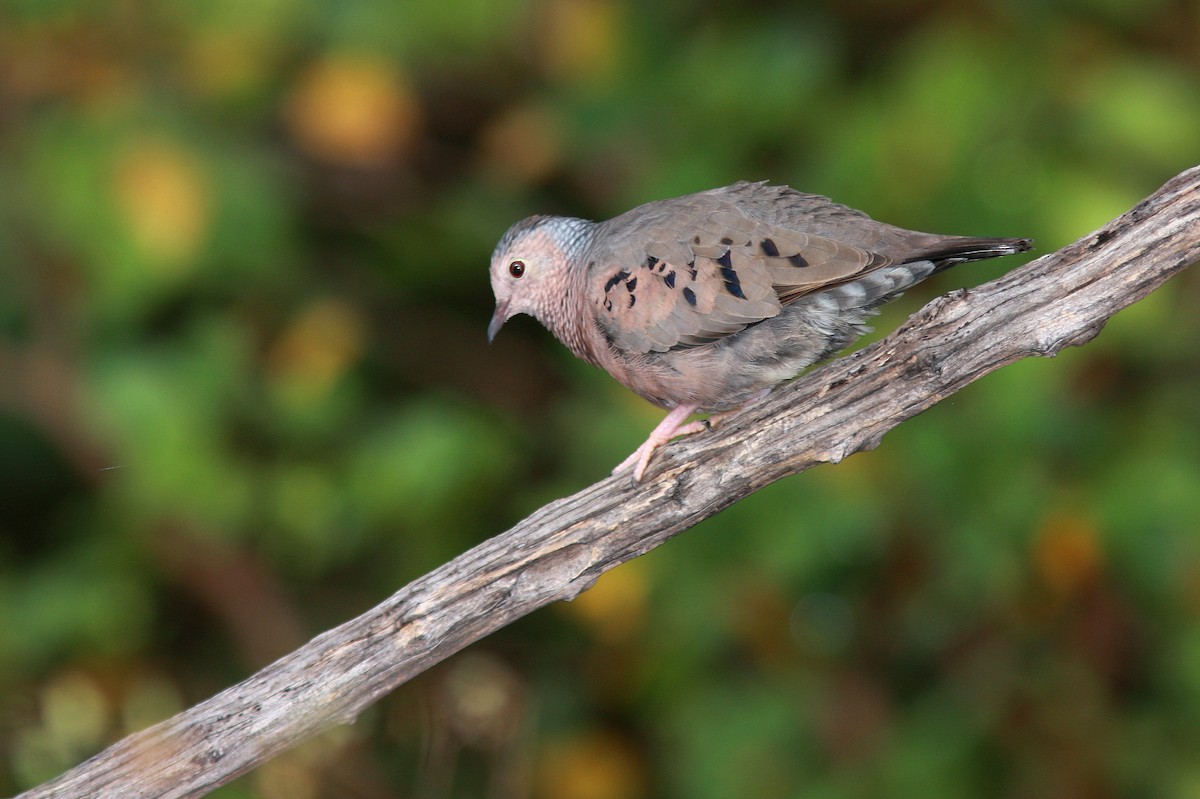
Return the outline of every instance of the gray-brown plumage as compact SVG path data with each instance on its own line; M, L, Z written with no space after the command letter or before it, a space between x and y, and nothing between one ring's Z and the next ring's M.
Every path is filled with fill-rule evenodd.
M497 304L488 332L492 339L506 320L519 313L533 315L577 356L605 370L628 388L671 412L639 449L613 472L634 463L634 480L640 479L654 449L671 438L702 427L682 424L696 411L725 411L752 403L811 364L833 355L867 330L864 322L882 304L931 274L958 263L1020 252L1030 248L1030 239L958 237L915 232L874 221L861 212L785 186L741 182L731 186L646 204L601 224L567 217L534 216L517 223L501 239L491 259L491 280Z

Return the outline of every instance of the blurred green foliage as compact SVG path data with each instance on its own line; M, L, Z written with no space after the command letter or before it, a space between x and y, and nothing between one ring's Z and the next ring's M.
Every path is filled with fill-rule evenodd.
M0 9L0 731L0 792L14 792L51 777L118 738L211 695L542 505L598 479L636 445L662 414L571 357L528 319L486 347L488 253L508 224L535 211L604 218L641 202L746 179L769 179L826 194L898 225L963 234L1030 235L1048 252L1117 216L1200 155L1200 10L1184 0L926 3L881 0L638 4L627 0L463 0L451 2L10 2ZM405 686L359 720L281 757L215 794L222 797L625 797L1192 796L1200 787L1200 280L1188 274L1120 316L1087 348L1004 369L888 435L879 449L777 484L604 579L575 602L532 615ZM984 281L1016 265L1007 259L954 271L902 299L879 320L884 332L934 293Z

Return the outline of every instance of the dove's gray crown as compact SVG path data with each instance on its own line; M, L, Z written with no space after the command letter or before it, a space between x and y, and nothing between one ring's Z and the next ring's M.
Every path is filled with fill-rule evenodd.
M516 243L534 232L543 231L550 235L568 252L577 252L584 244L596 226L593 221L569 217L549 215L532 215L511 226L502 237L493 253L493 260L497 259L505 252L511 249Z

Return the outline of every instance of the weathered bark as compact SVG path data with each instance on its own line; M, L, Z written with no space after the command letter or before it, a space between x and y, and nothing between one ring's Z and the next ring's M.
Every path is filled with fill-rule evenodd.
M632 485L627 474L605 480L539 510L521 523L408 585L376 608L327 632L240 683L174 717L123 740L61 776L21 796L66 798L199 797L333 724L351 721L364 709L407 680L495 630L551 602L575 597L608 569L644 553L774 480L876 446L885 432L984 375L1026 356L1052 356L1064 347L1088 342L1114 313L1141 298L1200 258L1200 167L1185 172L1101 230L975 289L958 291L929 303L892 335L863 350L814 371L712 431L678 441L657 453L642 485Z

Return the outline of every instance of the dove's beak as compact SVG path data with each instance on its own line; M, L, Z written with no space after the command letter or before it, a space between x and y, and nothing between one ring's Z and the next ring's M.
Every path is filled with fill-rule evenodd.
M509 305L508 301L503 301L497 303L493 316L489 324L487 332L489 344L490 344L509 317L508 309Z

